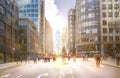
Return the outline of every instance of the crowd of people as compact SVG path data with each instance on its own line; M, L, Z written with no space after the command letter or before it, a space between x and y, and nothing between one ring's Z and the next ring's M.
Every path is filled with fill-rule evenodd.
M31 57L19 57L21 58L17 61L23 62L24 60L24 62L33 61L33 63L36 63L41 60L43 62L47 62L54 61L52 62L56 61L57 56L55 54L49 55L51 54L39 54L39 55ZM92 57L89 58L94 58L95 60L96 67L100 67L101 60L105 60L109 57L108 56L101 53L101 52L98 52L94 53ZM76 58L82 58L84 62L85 61L88 61L89 55L84 53L85 54L81 54L80 57L78 57L74 55L75 56L71 55L68 55L63 57L64 56L60 56L62 57L62 62L63 61L66 59L68 59L69 62L72 58L74 62L75 60L76 62ZM120 65L120 52L115 54L117 55L115 56L116 60L116 65Z

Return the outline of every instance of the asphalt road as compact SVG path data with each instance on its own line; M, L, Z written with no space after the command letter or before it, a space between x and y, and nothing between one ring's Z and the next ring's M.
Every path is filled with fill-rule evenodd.
M112 66L101 65L100 68L97 68L93 62L86 62L80 61L76 62L72 62L65 64L64 65L61 61L57 61L57 62L46 63L38 62L37 64L31 63L33 62L29 63L25 63L19 64L17 66L10 68L0 70L0 78L120 78L120 68L110 67Z

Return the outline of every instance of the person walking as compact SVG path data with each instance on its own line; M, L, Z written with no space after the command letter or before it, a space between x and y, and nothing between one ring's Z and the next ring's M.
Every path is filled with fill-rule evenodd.
M119 65L120 63L119 64L120 60L120 53L117 53L116 56L116 65Z
M101 55L100 53L96 53L95 56L96 67L100 67Z

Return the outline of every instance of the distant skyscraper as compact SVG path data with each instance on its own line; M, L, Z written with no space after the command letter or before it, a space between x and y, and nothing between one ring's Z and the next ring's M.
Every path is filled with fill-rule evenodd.
M68 44L69 42L68 47L68 51L74 54L75 54L75 21L76 17L75 19L76 15L76 10L74 9L70 9L68 13Z
M61 38L60 40L61 36L60 31L58 29L55 34L55 39L56 37L55 43L56 51L59 52L60 52L61 46L60 48L61 43L60 45L61 40L60 42Z
M53 32L52 28L49 23L47 19L45 19L45 53L52 53L53 51Z

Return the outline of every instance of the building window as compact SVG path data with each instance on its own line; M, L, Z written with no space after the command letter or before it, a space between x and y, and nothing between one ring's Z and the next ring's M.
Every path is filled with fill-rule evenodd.
M113 36L109 36L109 41L113 41Z
M109 3L108 8L108 9L112 9L113 8L111 3L110 5Z
M115 31L117 33L119 33L119 28L116 28Z
M5 24L4 23L0 21L0 29L4 29L3 30L5 29Z
M114 7L114 9L119 9L119 4L115 4Z
M110 2L112 2L112 0L107 0Z
M107 28L103 28L103 33L107 33Z
M105 2L107 0L102 0L102 2Z
M118 0L113 0L116 2L118 2Z
M109 28L109 33L113 33L113 28Z
M5 14L5 8L4 7L0 5L0 14L1 12L4 16Z
M107 41L107 36L103 36L103 41Z
M104 17L106 17L106 12L103 12L102 15Z
M108 26L113 26L114 25L113 22L108 22Z
M101 21L103 22L103 25L107 25L107 21L105 20Z
M103 10L106 9L106 5L104 4L102 4L102 8Z
M111 12L109 12L108 15L108 17L113 17L113 13Z
M119 36L116 36L115 39L117 41L119 41Z
M119 17L119 12L115 12L115 17Z
M6 16L9 17L7 18L11 20L12 19L12 15L8 12L6 12Z

